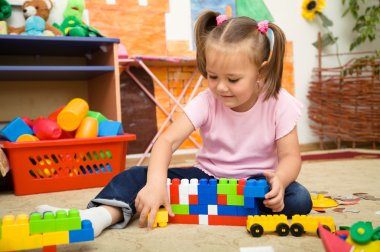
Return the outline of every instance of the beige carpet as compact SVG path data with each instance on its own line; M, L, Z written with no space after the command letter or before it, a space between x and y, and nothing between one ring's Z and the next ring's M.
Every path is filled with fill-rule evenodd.
M159 228L149 232L143 228L139 228L135 219L128 227L122 230L106 230L102 235L92 242L58 246L58 251L193 251L239 251L240 247L272 246L275 251L324 251L321 241L315 235L308 235L298 238L290 236L280 237L274 234L267 234L260 238L254 238L249 235L244 227L216 226L186 225L170 224L165 228ZM363 159L351 160L312 161L304 162L299 181L311 191L326 191L335 196L340 195L352 195L353 193L364 192L380 198L380 159ZM48 204L74 208L83 208L92 197L98 192L100 188L25 196L14 196L12 192L0 192L0 216L7 214L31 213L35 205ZM359 204L345 208L361 210L359 213L338 213L329 209L326 214L334 217L337 227L341 225L350 225L358 221L372 221L375 227L380 226L380 216L375 213L380 210L380 201L361 200Z

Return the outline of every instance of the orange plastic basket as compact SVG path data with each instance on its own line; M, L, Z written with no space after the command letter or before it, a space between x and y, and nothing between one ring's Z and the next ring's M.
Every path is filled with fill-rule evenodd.
M13 177L14 189L16 195L22 195L51 192L104 186L117 174L125 169L125 162L127 150L127 142L137 139L134 134L125 134L120 136L92 138L86 139L72 139L29 142L2 142L0 145L4 149L9 161L10 166Z

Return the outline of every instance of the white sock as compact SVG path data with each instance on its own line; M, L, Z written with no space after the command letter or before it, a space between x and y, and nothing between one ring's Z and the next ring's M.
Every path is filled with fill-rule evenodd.
M86 219L91 221L94 231L94 236L96 237L101 234L102 231L111 225L112 221L112 217L111 215L105 208L101 207L95 207L83 210L79 210L81 219L84 220ZM41 213L48 211L51 211L55 213L58 210L63 210L67 211L70 209L64 208L59 208L47 205L41 205L36 207L36 210Z

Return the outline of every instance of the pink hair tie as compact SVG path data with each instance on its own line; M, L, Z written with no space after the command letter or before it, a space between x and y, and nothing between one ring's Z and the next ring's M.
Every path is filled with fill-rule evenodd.
M226 21L227 21L228 17L227 15L218 15L216 18L217 26L220 26L222 24Z
M262 21L258 22L257 27L258 30L262 33L266 33L268 30L269 21L267 20Z

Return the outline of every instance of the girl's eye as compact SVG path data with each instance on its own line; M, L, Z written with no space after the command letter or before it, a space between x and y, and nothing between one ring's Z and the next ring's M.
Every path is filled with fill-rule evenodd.
M213 79L217 79L217 76L213 76L209 75L209 78L215 80Z
M236 83L240 80L238 79L229 79L229 82L234 83Z

